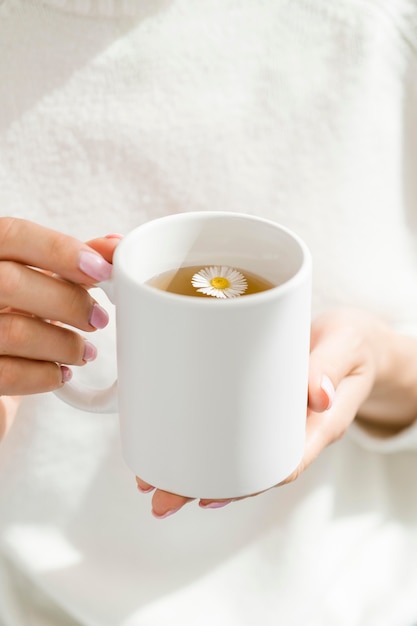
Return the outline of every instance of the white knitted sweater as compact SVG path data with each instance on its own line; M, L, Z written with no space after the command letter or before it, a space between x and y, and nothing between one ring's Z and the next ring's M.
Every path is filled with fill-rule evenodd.
M298 231L311 248L314 264L314 312L345 303L374 311L399 327L417 329L417 177L411 168L417 164L417 0L0 0L0 213L29 218L84 239L112 232L125 232L145 220L177 211L216 209L253 213L277 220ZM409 626L417 617L417 499L414 486L417 473L417 428L381 444L352 428L353 435L334 445L294 484L216 511L203 511L193 504L163 522L151 518L149 497L136 493L134 479L121 460L117 417L82 414L61 404L53 395L26 398L10 434L0 449L0 622L4 626L200 626L216 623L220 626ZM115 376L113 328L94 335L101 357L83 369L82 377L101 385Z

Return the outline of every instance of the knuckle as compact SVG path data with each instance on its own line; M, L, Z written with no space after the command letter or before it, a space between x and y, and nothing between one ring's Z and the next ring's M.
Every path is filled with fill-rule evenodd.
M62 385L62 375L60 367L56 363L48 362L44 362L28 361L24 359L5 356L0 356L0 394L5 396L34 394L52 391L58 388Z
M0 359L0 389L1 395L12 395L16 390L19 379L19 373L17 364L15 359L10 358L2 356Z
M22 275L19 264L9 261L0 261L0 292L3 301L9 301L19 289Z
M57 231L49 231L49 235L45 239L44 244L45 258L48 258L49 267L57 267L62 264L63 256L67 257L67 254L71 255L73 248L72 242L74 241L72 238L65 234Z
M87 290L78 285L70 284L69 283L68 288L69 289L67 307L67 312L70 318L76 320L83 320L84 324L88 326L88 319L93 301Z
M0 352L3 354L19 354L20 347L26 345L28 341L28 337L26 319L24 316L16 314L4 314L0 316Z
M44 381L42 392L46 392L53 391L57 389L63 385L62 373L61 369L59 365L55 363L44 363L45 372Z
M7 247L7 243L11 236L14 230L18 229L20 221L19 219L10 216L0 217L0 249Z

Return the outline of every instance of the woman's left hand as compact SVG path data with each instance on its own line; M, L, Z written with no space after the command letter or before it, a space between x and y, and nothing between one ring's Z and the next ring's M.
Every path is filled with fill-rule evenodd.
M341 438L356 417L374 436L389 436L412 423L417 416L417 339L396 333L380 319L366 312L348 309L340 309L321 315L312 323L305 452L301 463L291 475L279 485L292 482L311 464L328 445ZM188 503L191 499L159 490L137 478L138 489L145 493L152 493L152 514L158 518L164 518L174 513ZM201 508L221 508L232 500L199 500Z

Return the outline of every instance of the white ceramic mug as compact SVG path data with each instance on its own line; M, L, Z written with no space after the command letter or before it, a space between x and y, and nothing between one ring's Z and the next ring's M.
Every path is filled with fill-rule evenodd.
M118 380L109 390L92 390L70 381L56 394L73 406L89 411L106 412L119 411L123 454L128 467L145 481L164 490L190 497L221 499L244 496L268 489L286 478L299 464L304 451L311 305L311 258L307 247L297 235L274 222L247 215L222 212L189 212L161 218L142 224L123 239L115 252L113 278L101 285L116 306ZM253 272L272 282L275 287L263 292L229 299L203 298L169 293L146 284L149 279L173 268L196 266L226 265Z

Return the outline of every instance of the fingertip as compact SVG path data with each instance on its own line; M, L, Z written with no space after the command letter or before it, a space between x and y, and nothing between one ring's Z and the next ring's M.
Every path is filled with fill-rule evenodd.
M113 255L118 245L123 238L123 236L116 233L103 236L103 237L88 241L87 245L101 255L104 259L110 263L112 263Z
M334 386L328 375L322 375L320 379L315 378L314 380L310 380L309 385L308 403L309 407L312 411L321 413L329 410L332 406L334 401L335 391Z
M123 235L118 233L112 233L105 236L105 239L114 239L119 240L123 239Z
M173 509L169 510L164 513L161 514L152 509L151 512L154 518L159 519L164 519L174 514L180 510L178 507L177 509Z
M94 361L97 357L98 352L96 347L90 342L85 340L84 342L84 346L82 360L84 363Z
M155 487L149 484L137 477L136 478L136 482L138 490L142 493L147 494L145 493L150 493L155 490Z
M72 378L73 374L70 368L64 365L62 365L61 367L60 365L61 373L61 382L64 383L69 382Z
M324 393L327 399L327 404L324 410L329 410L332 406L334 401L335 391L333 383L327 375L322 375L320 387Z
M200 508L205 509L217 509L222 508L226 506L232 502L232 499L225 499L227 500L212 501L200 500L199 505Z
M176 512L183 508L187 503L191 502L192 498L178 495L158 489L156 489L152 497L152 514L158 518L163 518Z
M101 282L109 279L112 274L112 265L100 254L86 250L81 250L78 259L78 268L87 276L95 281Z
M105 309L96 302L94 302L90 312L89 321L90 326L94 328L95 330L99 330L103 329L108 325L109 321L109 315Z

